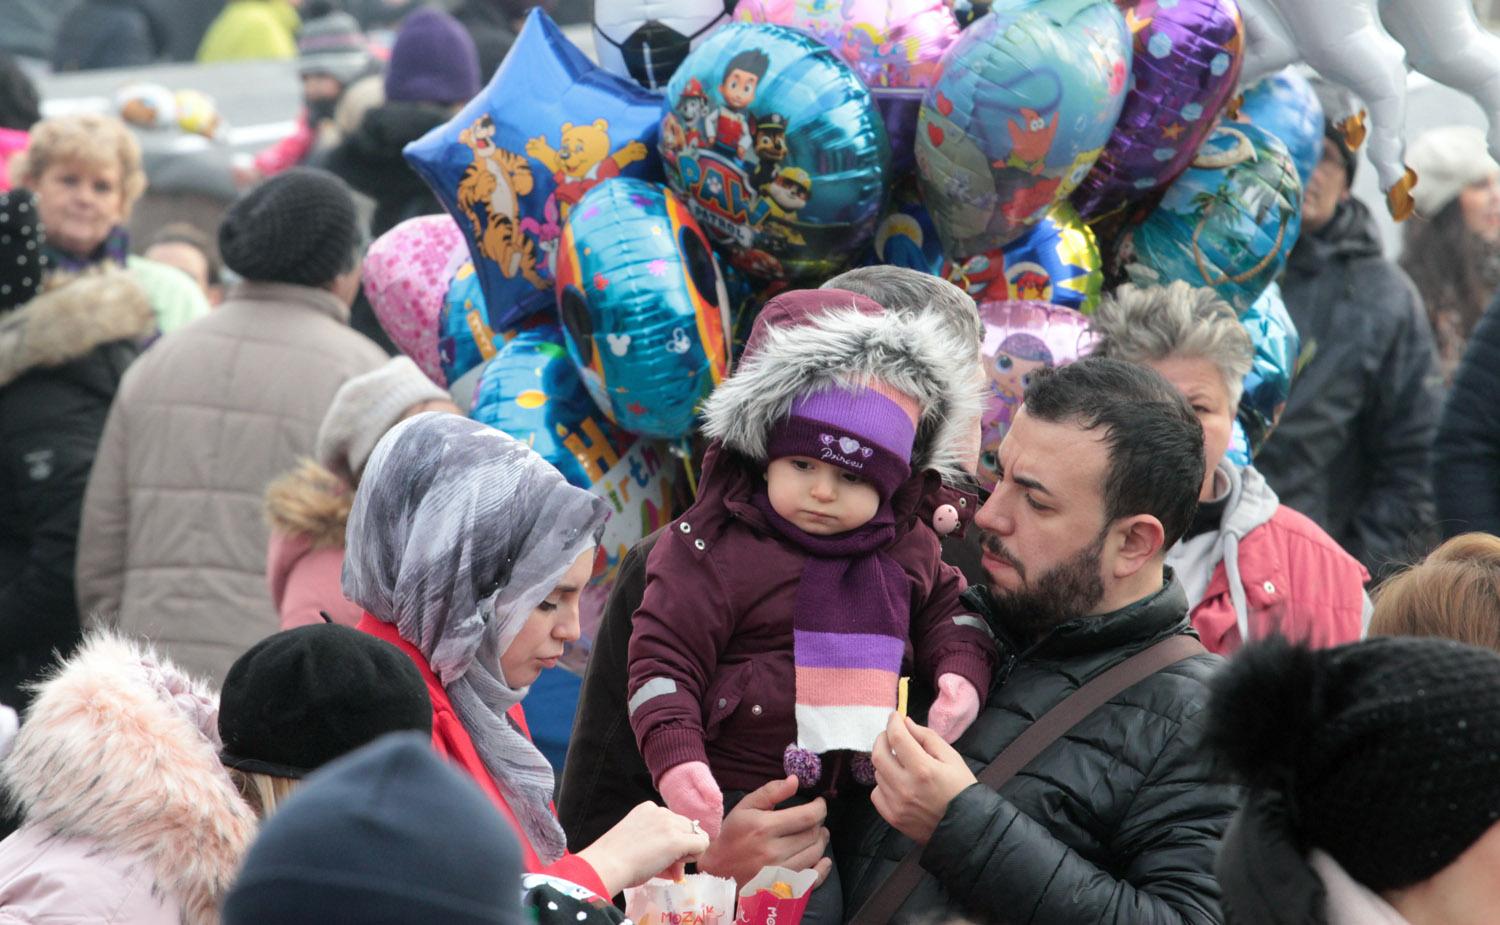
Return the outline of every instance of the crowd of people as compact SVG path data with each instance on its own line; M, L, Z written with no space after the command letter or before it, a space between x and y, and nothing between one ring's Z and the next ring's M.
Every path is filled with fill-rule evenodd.
M1235 312L1212 288L1117 285L1091 315L1092 356L1032 375L998 454L992 491L975 481L987 376L975 300L941 277L875 265L779 293L761 306L730 375L702 405L692 501L627 552L604 605L561 768L532 739L522 701L582 635L580 612L611 507L513 437L467 418L465 402L350 324L371 316L360 278L368 243L403 220L442 208L400 153L478 92L527 4L325 4L232 0L203 35L199 58L296 57L305 95L295 131L236 172L242 192L214 229L178 222L138 241L128 231L148 181L133 129L111 115L45 117L23 67L0 61L0 781L0 922L216 923L622 921L614 902L626 889L691 870L748 882L767 866L816 873L804 922L1481 923L1500 902L1492 870L1500 834L1500 407L1500 172L1477 129L1446 127L1414 141L1408 158L1422 178L1399 262L1384 254L1368 208L1350 193L1358 158L1331 123L1303 199L1302 232L1279 285L1304 347L1285 412L1250 466L1232 461L1232 433L1255 346ZM59 68L148 63L168 56L147 5L92 0L42 55ZM71 31L119 19L117 41L91 44ZM383 52L366 32L387 26L395 38Z

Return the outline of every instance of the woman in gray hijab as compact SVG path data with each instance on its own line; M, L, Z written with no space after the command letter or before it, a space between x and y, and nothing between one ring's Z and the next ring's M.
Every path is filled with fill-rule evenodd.
M553 775L548 762L530 741L520 703L538 674L554 663L579 632L578 600L592 568L608 506L599 498L566 482L559 472L521 442L482 424L451 414L424 413L399 424L382 438L369 460L348 521L343 591L366 612L358 628L397 646L413 660L425 678L432 701L434 748L466 770L496 803L519 834L528 871L560 876L607 897L701 854L709 844L697 823L646 802L579 855L567 854L563 833L552 811Z

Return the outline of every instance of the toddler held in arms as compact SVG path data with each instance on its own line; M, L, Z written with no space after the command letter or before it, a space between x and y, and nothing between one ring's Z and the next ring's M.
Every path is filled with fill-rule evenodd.
M973 390L969 366L948 356L947 341L931 318L897 319L853 293L823 290L780 295L832 303L795 326L775 327L704 406L704 432L710 439L697 500L654 547L647 561L647 583L629 646L629 718L643 756L668 806L716 835L726 807L769 780L796 775L805 800L875 783L869 752L897 705L900 676L919 672L939 691L927 722L950 743L974 720L989 686L995 658L995 642L985 622L964 609L962 575L941 561L938 535L919 515L931 510L953 447L963 443L964 404ZM838 920L822 913L839 895L835 876L815 894L808 921Z

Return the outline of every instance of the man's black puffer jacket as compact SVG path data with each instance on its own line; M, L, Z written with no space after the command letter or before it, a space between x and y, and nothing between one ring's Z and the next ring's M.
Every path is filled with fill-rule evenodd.
M976 921L1057 925L1072 923L1214 923L1222 921L1213 867L1218 845L1239 798L1236 788L1212 781L1209 761L1199 750L1209 678L1223 660L1207 653L1184 660L1116 696L1047 749L997 793L977 783L954 799L921 856L926 876L895 918L896 922L941 921L956 915ZM1113 614L1066 622L1023 651L1007 643L1001 630L1002 669L978 718L956 745L977 774L1031 723L1089 680L1164 637L1191 632L1182 586L1171 580L1159 593ZM864 801L846 801L861 818L842 818L834 824L847 910L858 909L913 845L887 826ZM966 600L977 612L991 613L987 589L971 589Z

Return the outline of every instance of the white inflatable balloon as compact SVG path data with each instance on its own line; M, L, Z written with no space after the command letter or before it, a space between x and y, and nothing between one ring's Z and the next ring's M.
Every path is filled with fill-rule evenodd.
M1409 63L1417 71L1471 97L1485 113L1489 123L1488 145L1492 155L1500 159L1500 38L1487 31L1476 19L1471 0L1381 0L1380 16L1388 31L1406 50Z
M596 53L601 66L618 75L635 81L650 90L662 91L682 60L711 33L729 20L735 0L595 0L593 21Z

